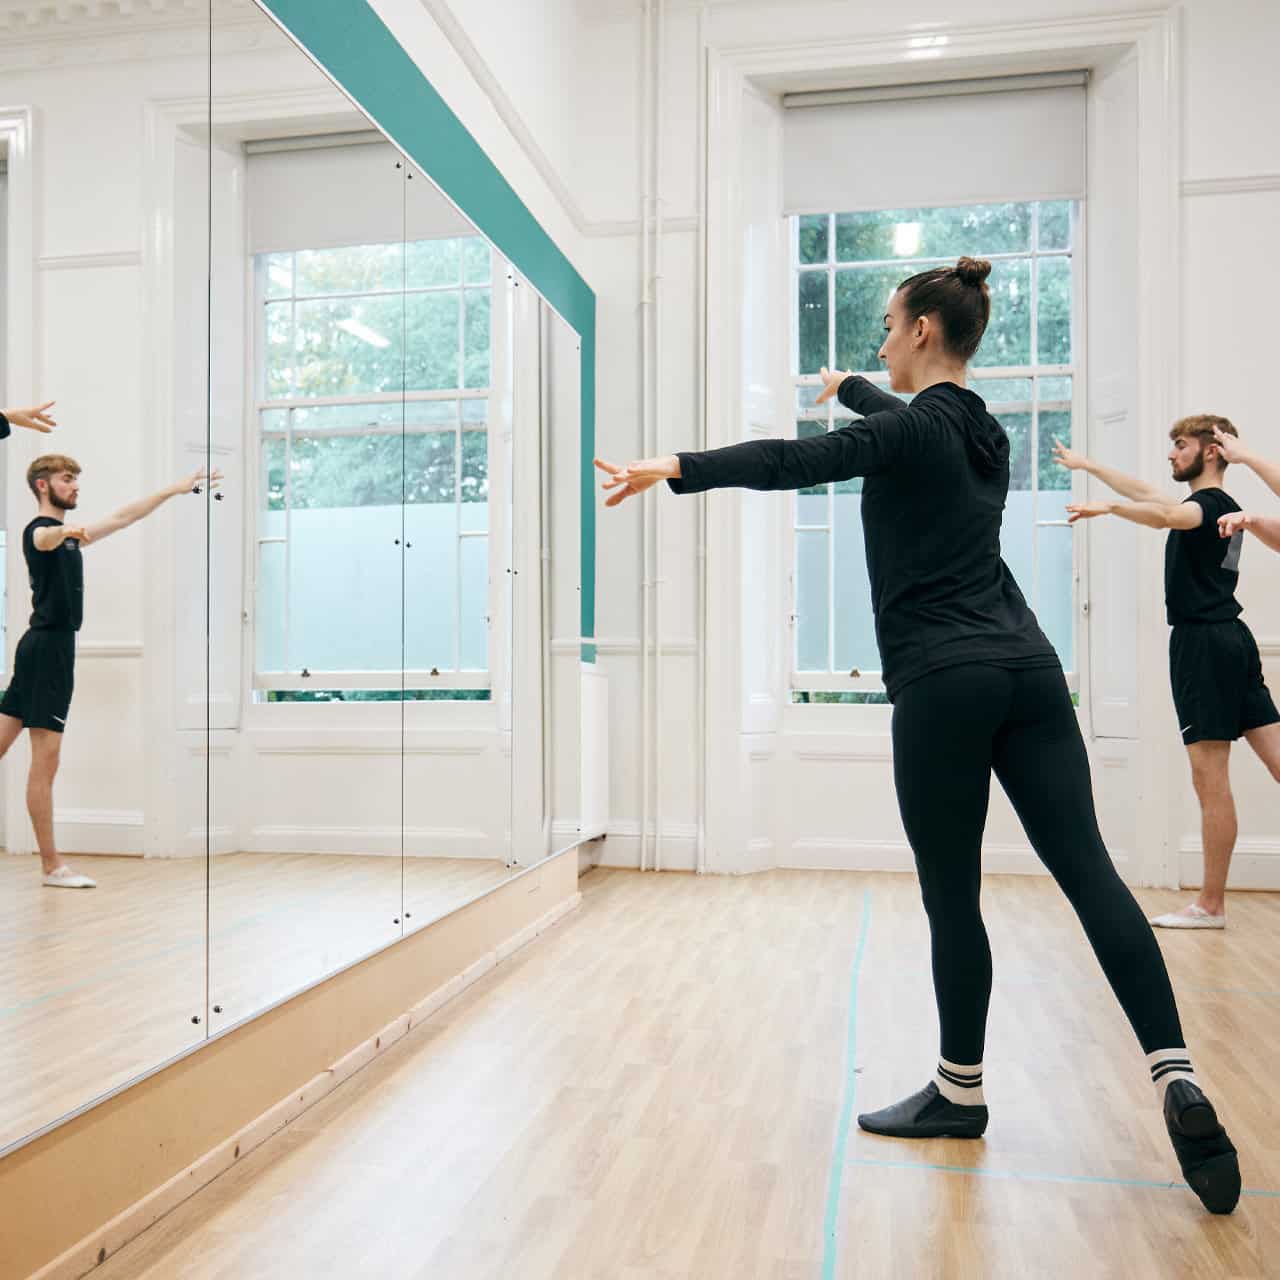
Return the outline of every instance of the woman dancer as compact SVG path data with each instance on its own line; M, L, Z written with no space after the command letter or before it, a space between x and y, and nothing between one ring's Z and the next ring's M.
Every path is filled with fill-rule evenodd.
M1241 1192L1237 1154L1194 1075L1163 957L1142 912L1113 866L1098 829L1085 747L1060 663L1000 555L1000 525L1009 483L1009 440L966 381L966 365L978 348L990 315L989 262L962 257L955 267L929 270L905 280L889 301L881 356L895 391L915 393L910 407L858 377L825 370L819 404L833 396L863 419L812 439L759 441L638 461L620 467L598 460L611 507L665 479L676 494L724 487L783 491L865 476L861 509L876 631L892 716L895 783L903 822L912 847L931 933L933 977L941 1031L941 1054L934 1077L922 1090L883 1110L858 1116L864 1130L897 1137L980 1137L989 1119L982 1090L984 1040L991 984L991 954L980 910L981 848L992 771L1003 785L1038 855L1069 899L1145 1053L1174 1148L1187 1181L1212 1213L1231 1213Z

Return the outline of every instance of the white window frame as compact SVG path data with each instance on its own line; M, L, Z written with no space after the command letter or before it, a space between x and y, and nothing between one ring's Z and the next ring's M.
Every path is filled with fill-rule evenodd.
M1083 204L1072 200L1069 247L1063 250L1039 249L1039 202L1028 199L1032 213L1029 251L985 254L977 245L974 251L993 263L1026 259L1031 263L1030 323L1033 354L1038 340L1038 264L1041 259L1068 257L1071 262L1073 363L1056 365L986 366L969 368L970 385L981 395L981 382L990 379L1031 379L1033 399L1023 402L998 402L996 414L1031 414L1029 447L1033 482L1033 579L1028 592L1033 609L1038 601L1041 528L1067 527L1066 521L1038 519L1039 416L1042 412L1071 411L1072 447L1085 438L1083 418L1085 373ZM788 217L788 259L789 315L786 416L787 438L796 439L798 389L822 386L820 375L799 374L798 327L799 278L802 272L826 271L828 279L828 349L834 359L836 312L834 290L837 269L900 266L906 274L954 264L955 257L843 261L836 258L835 218L846 211L828 212L828 255L826 263L800 264L798 251L800 216ZM834 486L828 486L827 524L797 526L796 493L789 493L785 527L787 590L786 640L789 702L799 693L885 694L881 671L803 671L797 664L799 613L796 562L798 531L822 531L832 538ZM1087 639L1082 608L1085 556L1079 542L1073 539L1071 604L1073 668L1065 673L1070 691L1077 695L1082 685L1080 671ZM1038 402L1039 379L1065 376L1072 378L1072 400ZM834 554L828 541L828 659L835 654ZM855 371L875 385L889 391L889 374L879 371ZM835 425L834 400L827 407L828 431Z
M466 281L466 253L459 253L459 279L441 285L310 295L298 294L296 255L312 250L305 246L289 251L294 257L291 292L287 298L268 298L265 291L266 259L286 251L257 254L249 259L253 384L254 390L246 432L256 480L249 518L250 543L253 550L247 587L248 651L252 671L251 688L255 693L316 690L493 691L495 591L503 576L495 560L495 530L491 518L482 532L463 529L461 492L462 438L466 432L485 432L490 499L494 491L495 469L505 467L503 447L495 444L493 429L501 410L503 372L495 351L497 279L503 261L488 244L490 270L487 283ZM307 669L307 673L259 669L257 638L258 582L264 545L285 544L285 579L289 572L289 503L286 495L286 535L269 537L262 530L264 472L262 462L265 442L274 438L285 440L284 471L287 496L290 490L293 410L333 406L453 401L457 405L453 423L415 425L412 434L455 433L455 510L458 532L454 541L455 609L461 611L463 546L469 539L488 539L489 587L486 615L486 667L465 669L461 664L461 615L455 617L452 667L379 671ZM267 303L321 301L458 292L458 372L465 382L467 291L487 291L490 307L490 375L488 387L371 393L345 396L271 398L265 395L265 318ZM393 426L324 428L305 431L308 436L357 437L402 434L403 427ZM485 400L487 421L482 425L463 422L462 401ZM262 429L263 412L283 409L289 414L285 429ZM289 654L289 612L284 613L285 653Z

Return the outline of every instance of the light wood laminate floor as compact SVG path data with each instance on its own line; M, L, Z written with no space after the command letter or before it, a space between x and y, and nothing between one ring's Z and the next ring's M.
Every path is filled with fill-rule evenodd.
M984 1141L905 1143L850 1131L845 1151L837 1143L841 1115L895 1100L928 1080L937 1049L924 920L912 877L815 871L728 878L593 871L583 880L584 905L95 1272L99 1280L264 1280L276 1277L612 1280L861 1277L1256 1277L1280 1274L1280 1160L1269 1077L1280 1046L1280 989L1274 940L1280 930L1280 895L1233 895L1227 933L1162 934L1196 1063L1240 1149L1248 1194L1233 1217L1214 1218L1181 1186L1141 1053L1060 894L1043 878L991 877L984 898L997 972L986 1059L986 1091L993 1120ZM1183 896L1144 891L1144 908L1169 908Z
M401 935L402 870L400 858L303 854L233 854L213 858L207 881L204 860L74 856L71 864L99 881L94 891L42 888L38 859L0 855L0 1149L149 1070L217 1031L249 1016ZM412 929L446 913L513 874L501 861L438 858L404 859L403 890Z

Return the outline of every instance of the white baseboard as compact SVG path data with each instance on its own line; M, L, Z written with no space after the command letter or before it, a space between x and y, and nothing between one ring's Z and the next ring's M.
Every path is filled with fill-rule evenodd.
M910 846L904 841L864 841L814 838L798 840L778 851L777 866L792 869L915 872L915 865ZM988 842L983 845L982 866L985 874L1013 874L1046 875L1045 868L1029 845ZM1112 850L1113 863L1122 876L1126 874L1130 860L1125 852Z
M32 1275L31 1280L76 1280L89 1272L329 1094L493 968L580 905L581 893L575 893L524 929L482 957L324 1071L141 1200Z
M640 864L641 843L638 823L618 823L609 825L606 839L599 845L599 854L596 865L624 869L638 869ZM671 871L696 871L697 829L693 824L664 824L662 848L661 869ZM651 832L647 866L652 869L656 842Z
M1230 868L1228 888L1250 890L1280 890L1280 839L1246 838L1237 841ZM1187 888L1200 888L1203 878L1203 851L1200 839L1189 837L1181 841L1178 865L1180 886Z
M86 809L55 809L54 821L55 839L60 849L67 853L98 853L142 856L144 850L144 814L135 810Z
M400 828L396 826L314 826L260 825L249 830L244 851L258 853L309 853L399 857L402 849ZM504 858L507 840L478 828L410 827L403 832L403 850L408 857L445 857L487 859Z

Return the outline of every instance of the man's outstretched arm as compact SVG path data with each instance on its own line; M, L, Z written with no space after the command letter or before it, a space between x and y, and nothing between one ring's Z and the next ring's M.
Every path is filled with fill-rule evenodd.
M120 508L102 521L90 524L86 528L89 542L97 542L147 517L172 497L193 492L208 478L211 488L216 488L222 479L221 474L215 470L210 478L202 467L190 476L148 496Z

